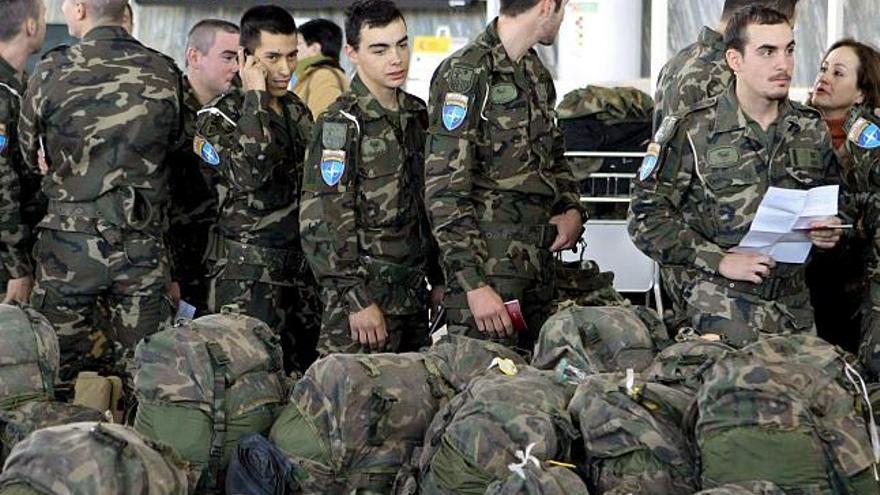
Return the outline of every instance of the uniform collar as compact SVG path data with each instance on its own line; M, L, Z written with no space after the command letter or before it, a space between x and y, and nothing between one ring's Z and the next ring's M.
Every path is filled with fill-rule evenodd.
M380 118L386 115L390 111L383 107L356 73L351 82L350 90L357 100L357 104L366 120ZM414 110L414 105L411 105L409 99L404 91L399 89L397 92L398 106L398 112L403 113Z
M21 95L24 89L22 82L17 71L4 59L0 56L0 82L7 85Z
M748 131L748 119L742 110L736 97L735 90L735 81L718 98L715 120L713 125L712 134L715 135L721 133L745 129ZM799 126L798 119L790 100L787 98L779 103L779 116L776 122L786 122L791 126Z
M184 76L182 84L183 94L183 104L192 111L196 112L202 108L202 106L187 76Z
M524 59L531 54L532 49L529 49L518 64L511 59L505 49L498 34L497 27L498 18L496 17L487 27L479 40L489 49L492 56L494 70L503 73L515 73L518 66L522 65Z
M104 40L121 39L133 39L123 27L114 25L104 25L100 26L96 26L85 35L82 39L82 41Z
M723 52L726 48L722 34L707 26L704 26L700 32L698 40L699 44L707 48Z

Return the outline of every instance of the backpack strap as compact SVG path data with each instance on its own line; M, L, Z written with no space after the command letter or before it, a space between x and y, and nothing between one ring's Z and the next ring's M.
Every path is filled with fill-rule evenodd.
M219 343L213 341L206 344L206 348L211 359L212 363L214 382L212 414L213 431L211 441L209 471L211 475L211 486L219 483L222 464L223 449L226 437L227 425L225 397L226 391L226 377L227 365L231 362Z

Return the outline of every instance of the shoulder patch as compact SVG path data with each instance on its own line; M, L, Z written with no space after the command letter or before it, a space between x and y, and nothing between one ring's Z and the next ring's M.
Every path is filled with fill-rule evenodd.
M5 124L0 123L0 154L3 154L6 150L8 146L9 140L7 133L6 126Z
M326 185L333 187L339 183L344 174L346 166L346 155L345 151L337 150L323 150L320 166L322 179Z
M866 149L872 149L880 147L880 128L874 123L869 121L860 116L852 125L847 135L848 139L859 147Z
M447 82L451 91L458 93L467 93L472 89L475 79L475 71L473 67L459 64L452 68L447 75Z
M56 55L66 52L66 50L70 48L70 45L65 44L61 44L52 48L47 51L42 55L41 60L46 60Z
M665 116L653 137L653 141L661 145L666 143L673 135L680 119L676 116Z
M495 104L506 104L517 98L518 91L515 85L511 83L501 83L491 87L490 94L490 100Z
M348 127L347 123L333 122L324 122L322 126L322 144L325 149L332 150L340 150L345 147L347 135Z
M442 119L443 125L448 131L452 131L458 128L465 121L469 108L469 97L459 93L447 93L444 102L442 109Z
M201 136L196 135L193 141L193 152L199 156L207 164L212 167L218 167L220 163L220 157L213 145Z
M646 150L646 154L639 169L639 180L643 182L649 178L654 172L656 168L661 147L660 143L651 142Z

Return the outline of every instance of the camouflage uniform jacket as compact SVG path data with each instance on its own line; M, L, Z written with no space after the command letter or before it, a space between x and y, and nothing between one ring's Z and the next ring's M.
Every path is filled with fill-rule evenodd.
M351 90L340 96L317 121L306 160L301 217L304 249L314 272L323 288L338 291L349 312L357 312L376 302L387 314L413 314L419 312L421 305L413 296L427 274L432 284L442 285L436 246L428 226L424 203L424 148L427 117L425 105L421 100L403 91L397 93L399 110L393 113L385 109L356 75L351 84Z
M188 79L183 77L183 103L182 114L185 141L182 146L170 155L168 161L171 165L171 206L169 216L170 223L169 246L172 256L175 279L183 279L194 276L202 276L202 272L194 268L193 264L200 264L205 252L209 231L217 221L219 205L218 188L219 178L215 167L202 160L194 146L197 113L202 107Z
M703 27L697 42L687 46L665 64L659 75L654 101L655 108L653 124L656 131L665 116L685 111L704 99L720 95L733 82L733 74L726 63L725 54L726 48L721 34L708 27Z
M816 111L788 100L781 102L773 149L767 149L738 105L733 84L723 95L701 102L690 112L666 118L655 138L659 142L651 144L637 179L629 216L629 230L637 247L661 264L693 267L711 275L718 275L719 265L727 250L737 245L748 231L759 204L770 186L797 189L805 189L837 182L839 178L837 163L825 125ZM779 263L770 277L803 277L804 264Z
M17 125L24 88L14 68L0 57L0 263L12 278L18 278L32 274L32 265L28 251L28 229L23 220L21 212L21 186L19 178L23 169L17 136Z
M467 291L486 285L487 260L486 230L503 225L525 227L546 225L551 216L574 208L586 215L580 203L578 188L569 163L564 157L564 138L556 123L555 101L556 95L551 75L532 48L517 63L509 58L498 36L495 20L470 44L446 59L433 75L429 108L429 124L426 148L426 203L436 238L444 258L446 275ZM547 267L533 266L538 260L523 260L526 266L518 267L514 276L528 277L527 272L543 272Z
M96 234L113 227L133 227L137 224L152 228L157 234L164 228L162 217L168 202L168 169L165 163L167 151L175 148L180 138L181 75L172 59L144 46L117 26L99 26L88 32L78 44L48 52L36 69L23 102L19 131L24 160L34 169L38 169L37 152L44 146L49 170L42 183L43 191L50 201L49 212L40 224L42 228Z

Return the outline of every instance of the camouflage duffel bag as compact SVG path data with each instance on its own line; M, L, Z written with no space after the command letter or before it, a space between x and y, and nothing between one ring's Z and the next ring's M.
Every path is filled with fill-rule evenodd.
M665 348L656 355L653 361L641 374L645 380L663 384L694 395L702 384L704 374L713 365L715 361L727 352L735 350L722 342L707 339L696 335L688 336L679 335L680 341Z
M588 479L591 490L597 493L679 494L689 495L698 489L697 469L684 427L686 413L693 400L689 394L659 384L642 381L633 373L615 373L589 376L579 384L568 409L582 436L587 463Z
M31 308L0 304L0 383L0 410L12 409L25 402L34 400L49 401L54 400L54 385L58 375L60 355L57 337L53 328L46 318Z
M705 381L697 396L698 412L695 435L701 458L703 488L758 479L773 482L787 493L846 494L876 493L880 487L874 477L874 460L863 398L867 394L857 370L846 361L847 355L817 337L797 335L771 337L726 354L705 374Z
M649 328L640 312L648 308L637 309L633 306L614 306L592 307L567 304L548 319L542 327L531 364L536 368L548 370L553 369L563 357L568 359L569 363L589 373L598 373L620 371L630 368L640 371L651 364L655 351L653 332L666 333L659 318L651 322L654 328Z
M541 465L536 466L537 461L522 461L521 465L509 466L512 471L507 480L491 482L484 495L588 495L587 487L578 475L571 469L559 466L545 468Z
M106 419L102 412L86 407L67 403L49 401L32 401L23 404L12 410L0 411L0 443L2 447L0 454L0 464L7 457L14 446L34 431L44 428L78 422L100 422Z
M139 405L134 423L135 429L147 437L169 444L186 460L202 471L201 487L216 487L221 481L221 475L239 438L250 433L267 433L286 398L287 381L282 368L282 358L279 338L263 323L257 319L235 313L227 308L223 313L206 316L168 328L145 338L136 348L134 386Z
M716 488L712 488L701 491L694 495L786 495L786 493L773 483L765 481L752 481L746 482L726 484Z
M333 354L314 363L294 387L290 400L271 429L270 438L299 468L299 483L305 493L340 493L353 491L389 494L400 470L411 464L413 450L421 445L428 426L441 406L457 394L456 385L484 373L495 357L507 358L525 364L514 352L496 344L461 337L436 345L423 353L385 354Z
M0 479L0 494L9 495L14 493L48 495L187 495L189 488L184 464L170 448L142 438L132 430L120 425L84 422L38 430L17 445L9 456Z
M565 409L574 387L554 383L551 373L524 366L517 369L503 367L475 378L463 392L458 395L438 412L426 433L422 452L419 461L419 486L421 495L484 494L492 482L507 480L510 474L508 466L520 462L524 452L538 461L567 461L572 443L578 435Z

